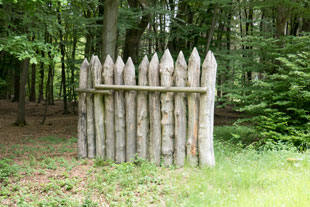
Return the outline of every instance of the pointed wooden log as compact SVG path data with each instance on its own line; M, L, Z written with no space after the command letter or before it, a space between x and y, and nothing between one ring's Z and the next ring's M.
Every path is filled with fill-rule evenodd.
M115 126L116 152L115 159L117 163L120 163L125 162L125 107L124 92L122 91L115 91L114 95L115 101ZM115 84L119 85L123 85L124 84L123 73L125 64L120 56L118 56L114 68L114 80Z
M209 51L204 61L202 68L201 85L207 88L207 93L200 96L200 102L199 125L199 136L198 140L199 144L199 164L201 167L210 166L215 166L215 161L213 145L213 139L214 111L215 91L216 77L217 65L216 60L212 52Z
M94 107L93 94L88 93L86 96L87 104L87 140L88 154L88 158L93 158L96 156L95 145L95 135L94 116ZM88 66L87 87L89 88L93 88L93 71L92 71L94 63L94 56L92 56L89 67Z
M136 152L136 143L137 129L136 124L137 124L136 120L137 116L136 110L137 92L135 91L126 91L125 94L126 117L126 161L130 162L134 161ZM129 57L125 66L124 71L124 81L125 85L136 85L136 82L135 67L133 63L131 58Z
M86 98L86 94L84 93L80 93L79 96L78 115L79 113L78 126L78 157L81 158L86 158L87 156L87 119ZM89 64L86 58L84 60L80 68L79 88L83 89L87 88L87 72L89 65Z
M149 101L150 123L150 134L149 153L149 157L150 161L158 165L160 164L161 146L161 123L160 102L160 96L159 92L151 92L153 93L149 93ZM159 60L157 55L156 52L153 56L151 61L149 65L149 72L148 77L150 87L151 86L159 86L160 84L159 73Z
M186 109L185 94L183 93L179 93L175 95L175 109L174 113L175 119L175 164L180 167L184 166L185 159L185 155L186 133L187 128L186 117ZM175 69L174 78L175 76L175 85L178 86L182 87L186 86L187 74L187 64L185 60L184 56L182 52L180 52L176 62Z
M103 159L105 155L105 140L104 119L104 107L103 96L99 94L94 94L94 108L95 128L96 135L95 136L96 140L95 145L96 143L96 157ZM102 82L102 66L98 57L99 56L94 56L94 61L92 66L93 76L93 85L101 84Z
M137 99L137 156L146 160L148 157L148 153L147 155L148 150L149 136L149 120L148 103L148 99L147 92L138 92ZM148 56L145 56L139 67L139 71L138 84L140 86L147 86L148 84L148 80L147 76L148 76L149 61L147 57Z
M169 166L173 164L174 140L174 101L173 103L174 94L170 92L166 93L161 93L161 113L162 117L161 121L162 129L162 152L164 164L165 166ZM174 63L171 55L168 48L161 59L160 64L160 72L161 86L173 86L173 81Z
M114 95L113 93L110 95L106 95L104 99L105 115L104 119L106 135L106 159L110 160L115 161L115 144L114 123ZM108 55L103 66L102 81L103 79L104 84L108 84L112 85L114 83L113 79L114 71L113 73L114 68L114 64L112 58Z
M187 151L187 157L188 163L192 166L196 166L198 163L198 154L197 156L198 151L197 146L198 142L199 114L199 94L190 94L188 97L188 128ZM191 87L199 87L200 83L200 58L198 52L196 48L195 47L189 59L188 70L188 86Z

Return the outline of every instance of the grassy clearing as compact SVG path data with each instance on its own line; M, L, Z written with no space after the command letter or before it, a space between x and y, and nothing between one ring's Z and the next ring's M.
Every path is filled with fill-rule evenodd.
M215 168L202 169L186 167L182 169L157 167L142 160L138 160L134 163L126 163L119 165L101 160L75 160L76 138L64 138L48 137L32 140L27 140L25 144L10 146L1 149L0 172L0 206L14 205L20 206L96 206L141 206L231 206L306 206L310 206L310 152L298 153L291 147L284 145L271 145L261 150L255 150L249 147L244 150L240 145L221 140L236 139L236 133L226 133L241 130L240 137L246 136L248 130L218 127L216 131L215 149L217 162ZM288 162L287 158L295 158Z

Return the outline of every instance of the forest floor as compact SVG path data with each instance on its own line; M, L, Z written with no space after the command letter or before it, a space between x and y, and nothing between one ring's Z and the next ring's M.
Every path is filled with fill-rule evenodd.
M82 206L86 207L97 206L236 206L310 206L310 192L308 187L310 183L310 158L309 153L299 153L286 146L277 146L277 151L270 150L259 152L253 149L244 149L238 145L234 145L219 140L215 140L216 167L211 169L202 169L187 167L180 169L174 167L170 168L157 167L147 162L140 160L134 163L115 164L100 160L77 160L77 116L70 114L62 115L62 102L58 102L54 105L48 107L48 112L45 124L41 124L44 112L44 104L26 103L26 118L27 124L24 128L13 125L16 117L17 104L8 101L0 100L0 206ZM248 131L243 128L236 128L221 125L231 125L240 115L230 109L217 109L215 113L215 137L231 139L233 131L248 136ZM287 160L293 157L293 162Z

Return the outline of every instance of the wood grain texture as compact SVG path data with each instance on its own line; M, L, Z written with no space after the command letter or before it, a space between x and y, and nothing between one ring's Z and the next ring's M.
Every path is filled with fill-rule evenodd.
M103 159L105 156L105 139L104 118L104 107L103 96L100 94L94 94L94 112L95 128L96 136L95 134L96 141L95 139L96 153L96 157ZM93 78L93 85L101 84L102 82L102 66L98 57L99 56L94 56L94 61L92 66Z
M186 107L185 94L183 93L179 93L175 95L175 108L174 112L175 120L175 164L180 167L183 167L185 162L185 150L187 130L186 113ZM174 72L175 84L177 86L183 87L186 85L187 75L187 64L185 60L184 56L182 52L180 52L177 59L175 66L175 74Z
M125 140L126 136L125 135L125 105L124 92L122 91L115 91L114 94L115 102L114 100L115 106L115 127L116 149L116 154L115 159L117 163L120 163L125 162ZM119 85L123 85L124 83L124 68L125 64L120 56L118 56L114 68L114 83Z
M149 93L149 100L150 122L150 134L149 153L149 157L150 161L158 165L160 164L161 146L161 122L160 101L160 96L159 92L151 92L153 93ZM156 52L153 56L151 61L149 65L149 72L148 77L150 87L151 86L159 86L160 84L159 73L159 60L157 55Z
M78 157L81 158L86 158L87 156L87 119L86 98L86 94L84 93L80 93L79 96L78 115L79 113L78 124ZM87 72L89 65L89 64L86 58L84 60L80 68L79 88L83 89L87 88Z
M137 156L146 160L148 157L148 153L149 133L149 121L148 100L148 96L147 92L138 92L137 97ZM148 84L148 75L149 61L147 57L148 56L145 56L140 64L138 70L139 68L138 85L141 86L147 86Z
M195 166L198 165L198 147L197 149L198 141L198 131L199 127L198 123L199 119L199 94L190 94L188 97L188 128L187 151L187 158L188 162L191 166ZM189 59L188 68L188 87L199 87L200 83L200 58L198 52L196 48L195 47Z
M169 166L173 164L174 140L174 94L170 92L161 94L161 112L162 120L161 118L162 132L162 147L163 163L165 166ZM159 69L160 67L160 76L161 86L173 86L173 78L174 66L174 62L168 48L161 59Z
M94 103L93 94L88 93L86 96L87 108L87 142L88 154L88 158L95 158L96 154L95 147L95 135L94 116ZM92 56L89 67L88 68L87 84L87 88L93 88L93 70L92 72L94 61L94 56Z
M202 68L201 85L207 87L207 94L201 95L200 100L199 126L199 139L198 137L199 145L199 164L201 167L210 166L215 166L215 161L213 145L213 138L214 112L215 90L216 79L217 65L213 52L209 51L204 61Z
M125 94L126 119L126 161L129 162L134 161L136 153L136 148L137 126L137 120L136 122L137 115L137 111L136 113L137 107L137 102L136 104L137 98L137 92L135 91L126 91ZM126 63L124 70L124 84L127 85L136 85L136 82L135 67L131 58L129 57Z
M114 95L113 93L110 95L106 95L104 99L105 118L104 118L106 137L106 159L110 160L115 161L115 142L114 121ZM104 84L113 84L114 82L114 77L113 79L114 73L114 64L112 59L108 54L105 61L105 62L103 66L102 81L103 79Z

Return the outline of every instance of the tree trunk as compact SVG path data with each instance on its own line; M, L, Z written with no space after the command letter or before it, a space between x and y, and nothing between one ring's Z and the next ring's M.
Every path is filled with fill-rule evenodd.
M59 34L61 55L61 66L62 70L61 71L62 79L63 93L63 99L64 109L63 114L67 114L69 113L67 105L67 99L66 84L66 80L65 63L65 46L63 38L63 34L62 29L59 29ZM60 2L57 9L58 15L58 17L57 15L59 25L62 25L60 9Z
M26 125L25 116L25 97L26 89L25 89L27 81L29 64L29 58L27 59L25 59L22 64L22 73L20 85L19 94L18 110L17 117L15 124L18 126L22 126Z
M102 52L102 60L105 60L106 56L110 55L114 61L115 57L117 30L118 6L119 0L105 0L104 9L104 19L103 23L102 44L103 51Z
M74 114L76 114L75 108L76 104L76 99L75 86L74 82L75 82L74 76L75 68L75 60L76 62L75 57L76 52L77 38L77 33L76 29L74 29L73 34L73 45L71 59L72 63L71 61L71 84L72 92L71 90L72 94L71 92L72 97L71 100L73 100L73 109L72 109Z
M20 88L20 68L15 68L14 77L14 98L13 96L12 102L17 102L19 100Z
M140 22L137 22L137 28L131 29L127 29L126 31L126 35L124 49L124 53L123 55L125 60L131 57L134 63L136 64L138 60L139 43L142 35L144 32L150 20L151 16L151 14L147 12L147 13L142 16ZM142 8L142 12L148 9L149 8L146 0L128 0L128 5L129 3L130 8L135 9L139 8L139 4L140 4Z
M41 62L40 69L40 81L39 90L39 94L38 103L42 102L40 101L43 100L43 96L44 80L44 64L45 63ZM44 52L42 52L42 56L44 56Z
M213 11L212 22L211 21L211 26L208 32L207 38L207 42L206 51L205 49L206 53L209 51L211 42L214 32L217 19L217 12L218 10L216 6Z
M31 88L29 101L34 102L36 101L36 65L34 64L32 64L31 79Z
M51 87L52 75L53 67L50 63L48 69L48 74L45 93L46 94L45 107L43 119L41 123L42 124L44 124L45 121L47 116L47 111L49 103L50 105L51 94L50 96L51 91ZM50 57L51 57L50 53L49 56Z

